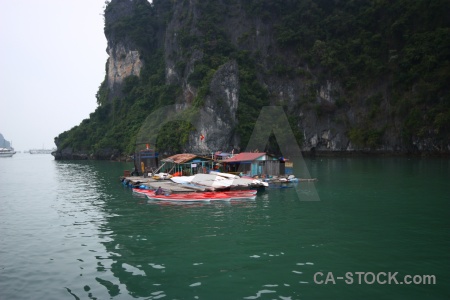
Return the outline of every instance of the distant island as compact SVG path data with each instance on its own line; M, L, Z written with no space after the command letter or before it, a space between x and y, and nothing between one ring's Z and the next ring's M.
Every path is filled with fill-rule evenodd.
M290 125L282 130L291 131L303 153L361 153L450 154L450 32L450 1L387 1L279 1L257 0L213 1L179 1L113 0L106 2L104 29L109 57L106 63L106 75L96 95L98 107L87 119L55 138L57 159L112 159L133 154L138 146L150 142L160 153L171 154L186 152L209 154L216 151L248 151L247 146L262 108L266 106L281 106ZM276 136L271 134L263 152L279 153ZM148 124L161 117L158 129Z
M0 133L0 148L11 148L11 142L6 140L5 140L4 136Z

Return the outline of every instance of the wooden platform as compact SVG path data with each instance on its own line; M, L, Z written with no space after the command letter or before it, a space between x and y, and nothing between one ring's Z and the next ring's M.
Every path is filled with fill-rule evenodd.
M150 189L155 190L160 187L165 191L172 193L186 193L206 191L206 188L202 188L187 186L172 182L171 180L157 180L149 177L145 178L141 176L123 176L119 178L122 182L126 181L130 185L134 187L138 187L143 185ZM302 178L298 180L301 182L310 181L317 181L317 178L312 178L308 179L306 178ZM290 183L288 182L281 182L273 181L270 183Z

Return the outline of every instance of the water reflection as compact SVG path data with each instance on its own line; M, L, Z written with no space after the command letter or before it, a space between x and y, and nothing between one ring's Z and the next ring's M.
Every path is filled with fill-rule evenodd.
M275 189L259 194L255 200L200 203L186 203L151 201L132 194L131 190L122 187L118 179L124 167L119 164L87 163L58 163L56 167L59 180L54 206L60 217L60 226L65 234L58 245L59 251L52 254L52 259L63 265L70 278L62 283L66 293L79 298L203 298L209 299L225 295L230 299L254 299L263 298L296 299L305 294L320 296L312 283L314 272L326 269L343 270L343 265L353 268L372 265L365 259L366 253L372 253L372 260L384 261L385 257L376 256L380 253L403 250L403 246L393 250L392 238L401 238L393 231L385 231L384 225L377 222L381 215L394 228L400 230L392 219L397 216L399 207L392 205L389 212L378 197L379 183L367 184L375 173L380 181L386 182L382 170L398 171L397 162L378 163L341 159L312 161L309 166L312 177L320 177L316 186L321 198L320 203L300 201L297 191L293 188ZM306 181L295 186L301 196L312 191ZM416 170L417 166L408 166L401 173ZM415 226L403 215L403 225ZM435 232L435 237L445 238ZM378 249L376 254L370 249ZM410 203L410 207L418 204Z
M239 200L217 201L194 201L190 202L184 201L183 202L179 201L164 201L150 200L145 201L148 205L169 206L181 206L187 208L185 209L191 208L195 208L214 205L214 206L219 207L234 205L246 207L250 207L255 205L255 200ZM143 201L139 203L144 203Z
M44 168L48 181L40 180L39 185L33 192L27 192L15 198L25 204L31 201L23 195L34 195L32 209L23 205L22 219L8 225L7 238L17 235L17 225L23 229L19 245L26 245L9 252L21 258L18 263L6 263L1 266L13 274L1 278L8 287L19 278L27 278L26 284L18 285L22 291L26 285L31 290L30 294L20 294L25 298L35 298L62 299L66 298L93 299L143 297L148 299L167 298L214 298L218 295L226 295L231 299L258 295L258 291L265 290L264 285L279 285L271 289L282 295L295 294L285 289L296 286L299 275L291 272L299 254L289 249L297 249L299 241L295 233L296 227L288 224L296 210L298 202L286 191L277 191L261 194L253 201L214 202L203 205L180 205L143 202L120 184L117 176L125 169L124 165L105 162L63 162L47 161ZM6 216L2 216L2 221L5 225Z
M119 291L125 289L117 278L109 274L116 256L121 255L107 249L102 245L114 241L114 231L110 230L107 225L109 219L119 216L117 213L108 209L107 204L111 202L114 197L106 187L105 181L109 178L104 176L107 170L103 169L101 164L90 162L63 162L56 162L56 172L58 179L58 183L55 207L61 217L61 226L67 230L64 242L67 256L81 257L69 264L72 274L78 268L79 275L65 287L68 293L80 298L103 298L106 291L111 297L119 295Z

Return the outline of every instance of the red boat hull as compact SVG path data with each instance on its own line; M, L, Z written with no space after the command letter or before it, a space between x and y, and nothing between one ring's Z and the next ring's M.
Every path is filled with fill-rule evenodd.
M133 192L138 194L145 195L148 199L152 200L161 201L170 201L193 202L202 202L219 201L242 200L252 200L256 198L256 191L250 190L233 191L213 192L201 192L185 193L165 195L155 195L154 191L142 189L133 189Z

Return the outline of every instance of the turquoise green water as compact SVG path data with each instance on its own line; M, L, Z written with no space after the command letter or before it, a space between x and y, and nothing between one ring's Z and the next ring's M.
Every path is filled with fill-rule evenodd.
M129 189L122 186L118 178L131 164L104 162L57 162L49 155L16 154L13 158L0 158L0 299L325 299L450 299L450 191L450 159L366 158L322 158L306 160L310 175L319 179L315 184L303 183L293 188L269 189L252 201L222 202L203 204L167 204L151 202L133 195ZM358 275L354 272L391 273L398 272L397 281L402 281L404 275L435 275L436 284L358 283ZM353 272L353 285L337 279L320 284L314 283L314 275L318 272L325 274L315 278L324 282L329 271L335 277L345 276L346 272ZM304 201L307 194L316 192L320 201Z

